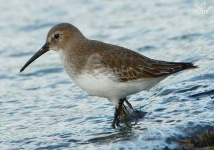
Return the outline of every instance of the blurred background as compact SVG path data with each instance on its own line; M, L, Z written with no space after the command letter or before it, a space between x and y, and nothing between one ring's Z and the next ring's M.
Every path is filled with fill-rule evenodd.
M30 1L26 0L18 1L14 0L6 1L0 0L0 31L1 35L0 50L0 144L0 150L34 149L38 150L47 149L156 149L171 149L182 148L187 145L176 139L188 139L200 134L198 145L206 146L205 142L212 143L203 138L204 133L211 137L214 130L214 44L214 2L207 0L161 0L145 1L117 0L113 1L101 0L64 0L58 1L44 0ZM88 38L122 46L136 51L151 58L168 61L186 61L193 62L201 68L179 73L169 77L149 91L144 91L129 97L131 103L137 109L148 113L131 128L123 128L119 130L113 130L110 125L113 118L114 106L105 99L90 96L76 86L64 71L57 53L50 51L38 59L23 72L19 73L20 69L32 55L40 49L45 42L47 33L51 27L62 22L68 22L79 28L82 33ZM186 142L193 147L199 147L195 142Z

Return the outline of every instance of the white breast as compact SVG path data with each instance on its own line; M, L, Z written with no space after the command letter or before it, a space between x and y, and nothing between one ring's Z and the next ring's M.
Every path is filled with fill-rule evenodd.
M118 77L110 70L107 68L100 66L96 69L91 70L86 65L85 70L86 71L82 71L81 74L76 75L75 72L75 66L71 63L69 58L67 58L62 52L61 55L62 61L66 70L68 74L75 83L82 89L88 93L95 96L103 97L107 98L113 103L114 103L116 106L119 99L124 98L129 95L137 93L143 90L147 90L154 86L159 82L165 78L166 77L152 78L142 79L129 81L125 82L120 81Z
M117 80L113 80L113 76L109 75L100 74L95 76L96 75L87 74L83 74L79 76L77 77L79 78L73 79L76 84L85 91L90 94L96 96L108 98L111 101L116 104L118 100L127 96L133 94L137 93L143 90L147 90L154 86L159 82L165 78L165 77L158 78L154 79L144 79L126 82L122 82Z

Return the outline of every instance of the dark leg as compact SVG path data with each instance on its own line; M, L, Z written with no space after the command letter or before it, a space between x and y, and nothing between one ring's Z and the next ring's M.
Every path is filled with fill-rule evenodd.
M129 112L124 104L124 102L121 109L121 115L124 117L128 115L129 113Z
M119 124L119 115L120 115L123 104L123 103L125 100L125 98L121 99L120 99L118 103L118 105L119 106L115 107L115 111L114 118L112 124L112 128L115 128L115 124L117 127Z
M131 108L133 112L138 113L139 113L139 111L133 108L133 106L129 103L127 99L125 99L126 104L130 107L128 108Z
M125 99L126 104L133 110L135 110L131 104L129 103L127 99Z

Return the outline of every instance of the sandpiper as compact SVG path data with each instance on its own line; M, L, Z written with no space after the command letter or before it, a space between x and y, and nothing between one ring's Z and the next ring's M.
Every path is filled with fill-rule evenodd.
M192 63L184 62L168 62L151 59L129 49L115 45L109 44L102 42L88 39L74 26L68 23L61 23L51 28L48 33L45 45L22 67L20 71L21 72L30 64L39 57L50 50L54 50L58 52L60 56L65 69L73 81L82 89L91 95L106 98L115 105L115 111L112 126L114 129L119 123L119 116L125 112L124 102L126 102L130 108L132 108L131 104L127 101L126 97L144 90L148 90L170 75L186 69L197 68Z

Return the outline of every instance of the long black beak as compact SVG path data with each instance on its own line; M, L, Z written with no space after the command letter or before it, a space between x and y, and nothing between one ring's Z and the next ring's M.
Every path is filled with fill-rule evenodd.
M21 68L20 72L21 72L29 65L35 60L42 55L48 51L49 51L49 47L47 47L46 43L37 53L33 55L34 56L29 59L31 60L27 60L29 61Z

